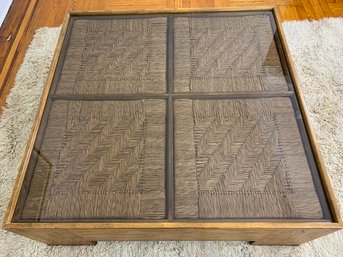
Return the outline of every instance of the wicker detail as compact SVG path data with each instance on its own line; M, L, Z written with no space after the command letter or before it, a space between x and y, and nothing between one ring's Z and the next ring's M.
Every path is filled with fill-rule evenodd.
M283 97L289 89L281 65L269 17L265 12L247 15L232 13L225 18L216 14L197 17L173 15L129 18L129 16L79 17L72 21L71 33L67 35L61 57L42 121L15 212L15 221L76 221L80 222L125 219L166 219L168 209L168 219L253 219L263 218L318 219L323 218L322 208L327 208L320 183L311 177L316 171L305 152L299 129L290 97ZM257 98L263 95L271 98ZM262 91L274 91L267 94Z
M176 217L183 218L322 218L322 213L305 156L290 100L285 98L275 98L273 99L226 100L177 100L175 105L176 155L175 165Z
M161 100L113 102L58 101L53 103L48 124L46 130L41 148L42 155L51 163L48 174L46 160L39 158L35 167L34 174L22 218L58 219L113 218L119 217L128 218L163 218L165 214L164 177L164 129L165 103ZM44 198L39 196L40 192L45 192ZM41 206L39 211L36 206Z
M166 18L150 18L152 19L86 20L75 20L73 27L73 32L71 36L60 79L57 91L58 94L103 94L126 93L142 93L165 92L166 47Z
M260 15L256 16L251 16L216 18L175 18L175 49L177 49L175 56L175 92L228 92L251 91L288 91L287 84L282 70L275 43L273 39L273 34L268 15Z

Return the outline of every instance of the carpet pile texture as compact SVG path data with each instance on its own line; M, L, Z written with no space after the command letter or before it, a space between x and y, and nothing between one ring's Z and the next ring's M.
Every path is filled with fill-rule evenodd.
M325 162L331 178L340 207L343 208L343 43L343 18L330 18L311 22L307 21L287 22L283 24L287 40L300 81L310 118L315 130ZM263 246L251 246L246 242L100 242L95 246L79 246L75 247L59 246L48 246L0 229L0 256L162 256L166 257L183 256L311 256L342 256L343 248L343 232L338 232L302 245L298 247L280 246L275 247ZM40 96L45 82L60 30L59 28L41 28L36 33L16 77L15 83L11 92L7 99L7 103L0 120L0 219L3 219L11 194L15 179L38 105Z

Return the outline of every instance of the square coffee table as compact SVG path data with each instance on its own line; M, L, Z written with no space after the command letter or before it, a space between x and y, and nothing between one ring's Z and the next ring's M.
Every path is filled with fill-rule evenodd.
M28 145L3 228L49 244L92 244L99 240L247 240L257 244L299 244L342 228L340 217L324 165L304 108L304 104L282 33L282 29L275 17L274 10L247 11L207 10L195 13L171 11L132 14L128 13L73 13L66 18L30 141Z

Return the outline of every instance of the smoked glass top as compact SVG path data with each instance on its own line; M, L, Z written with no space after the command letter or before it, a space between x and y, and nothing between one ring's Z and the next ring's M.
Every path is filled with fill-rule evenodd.
M15 211L13 222L86 222L148 220L155 221L166 220L297 219L331 219L330 214L289 74L272 12L228 12L223 13L165 14L146 15L72 16L67 31L39 130Z

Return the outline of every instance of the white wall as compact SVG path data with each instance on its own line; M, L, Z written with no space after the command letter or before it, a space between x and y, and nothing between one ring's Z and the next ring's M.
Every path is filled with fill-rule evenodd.
M5 18L9 8L12 2L12 0L0 0L0 26L2 25L3 21Z

